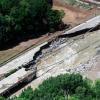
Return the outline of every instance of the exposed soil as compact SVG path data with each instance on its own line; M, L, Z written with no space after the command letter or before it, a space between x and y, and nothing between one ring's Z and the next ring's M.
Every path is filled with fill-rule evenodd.
M96 15L95 12L96 12L100 13L100 11L96 9L90 10L89 11L81 9L75 7L75 8L71 6L67 5L61 3L62 0L55 0L55 2L53 8L54 9L60 10L64 10L65 14L64 19L63 17L63 21L66 25L66 22L68 25L68 23L72 25L72 26L76 26L76 25L81 23ZM34 90L37 86L38 88L38 85L42 83L42 81L49 77L50 76L51 76L58 73L63 72L61 73L66 73L66 65L65 67L63 63L62 65L62 61L59 65L59 67L57 64L57 67L53 69L52 70L47 72L47 74L44 74L43 77L38 78L28 85L28 86L32 86L32 87ZM91 50L91 46L88 50L87 48L87 52L86 50L79 54L77 57L78 60L77 61L72 59L72 61L75 61L74 66L76 63L76 66L80 64L80 63L84 63L89 60L89 59L93 57L95 50L93 50L95 49ZM89 71L87 71L83 73L82 74L93 80L95 80L97 77L97 73L99 78L100 69L99 66L100 65L98 61L98 67L94 68ZM81 48L82 47L86 47L85 46L86 44L90 45L91 42L89 40L91 39L85 39L88 41L84 42L86 40L82 40L82 42L80 39L80 44L79 44ZM29 39L29 41L22 43L21 44L20 49L22 45L23 49L25 46L25 49L27 45L31 45L37 43L32 40L30 41ZM50 59L46 59L49 61L43 62L43 60L41 60L41 64L43 67L43 63L45 66L45 62L47 64L48 62L48 64L56 60L53 59L53 61L50 57ZM63 51L58 54L56 55L60 55L58 58L57 56L57 61L60 57L61 58L61 54L63 57L64 53ZM23 89L21 90L14 94L19 95ZM45 40L49 38L47 35L47 37L43 36L45 37L40 40L44 39ZM77 43L74 43L72 47L73 49L75 45L76 47L77 45ZM59 34L57 33L61 34L61 32L57 32L54 34ZM93 34L95 35L94 33L90 36L91 38ZM67 50L65 48L65 54ZM42 71L40 73L41 74L44 72ZM85 45L83 45L83 41L84 43ZM53 66L50 68L49 68L50 70ZM93 37L96 38L92 40L94 40L97 38ZM67 63L70 62L69 60ZM61 70L58 69L62 68L61 69ZM44 71L46 71L45 68ZM27 87L26 85L25 89ZM99 38L98 35L97 37ZM52 59L54 56L53 54L53 56ZM40 76L39 74L37 75ZM37 38L36 40L38 40ZM79 40L77 41L79 42ZM68 47L67 49L69 49ZM88 53L88 57L87 55ZM65 56L67 56L66 54ZM40 68L39 66L38 68ZM61 2L58 2L59 1ZM73 64L72 65L73 67Z
M33 80L32 82L22 89L15 93L15 95L19 95L23 89L29 87L27 86L31 86L34 89L38 87L44 80L52 76L56 76L62 74L69 73L73 73L73 72L77 73L81 73L83 76L87 77L92 80L95 81L95 80L100 78L100 34L100 30L92 32L89 32L86 34L78 36L71 38L66 42L63 45L62 43L61 49L57 48L42 58L41 59L37 65L36 65L39 71L37 73L37 79ZM66 40L68 39L67 37Z
M62 10L64 11L65 15L63 19L63 22L66 24L71 24L71 26L73 26L77 24L82 23L83 19L84 19L90 14L86 12L87 13L83 12L77 11L71 8L71 10L69 7L67 8L59 6L54 6L53 9Z
M65 14L64 19L63 17L63 22L66 24L72 24L70 25L75 26L80 23L81 23L85 20L88 20L86 19L90 17L88 16L91 16L92 11L88 11L81 9L75 7L75 8L71 6L62 4L61 0L54 0L54 5L53 9L62 10L64 10ZM24 41L9 49L4 50L0 51L0 63L1 63L16 55L26 49L33 45L38 44L39 42L39 44L44 41L48 40L50 37L49 35L49 38L47 34L45 35L44 35L40 37L35 39L31 39ZM62 31L60 32L56 32L55 31L54 36L62 33ZM52 35L51 39L53 37Z

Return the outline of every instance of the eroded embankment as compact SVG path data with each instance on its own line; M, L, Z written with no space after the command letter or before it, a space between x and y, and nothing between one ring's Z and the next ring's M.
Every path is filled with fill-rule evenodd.
M96 27L94 23L94 27L90 27L85 29L80 30L80 29L76 31L71 34L71 30L70 29L70 34L65 34L61 36L60 36L53 41L49 42L48 42L41 47L40 47L39 51L38 51L34 54L33 59L32 61L36 63L37 69L37 78L25 87L30 86L34 89L44 80L51 76L55 76L61 74L69 72L79 72L84 75L90 78L91 74L88 74L95 65L98 58L96 55L97 55L98 49L96 49L100 44L100 40L99 35L100 31L95 31L99 29L100 29L99 24L99 23L96 25ZM96 70L95 75L97 76L92 79L94 80L99 76ZM71 64L75 67L73 67L67 66ZM94 67L98 69L98 66ZM17 93L18 95L21 91ZM75 28L74 28L75 30L77 29ZM85 34L86 32L86 36ZM73 29L72 30L73 32ZM89 33L90 32L92 33ZM73 38L70 38L71 37ZM98 71L99 73L99 70Z
M34 89L38 87L38 85L42 83L43 81L44 80L52 76L55 76L61 74L74 72L78 72L87 77L93 80L100 78L100 61L99 63L100 57L100 52L99 54L100 48L100 30L97 31L89 32L83 35L78 36L70 38L66 38L66 42L61 45L60 46L61 48L58 47L54 49L49 53L48 53L42 58L38 61L37 66L38 70L37 74L37 78L34 80L29 84L21 90L16 93L16 95L19 95L23 89L29 87L27 86L31 86ZM57 42L56 40L53 44L58 43L59 40L59 38ZM69 64L68 63L73 65L69 67L67 64ZM42 52L46 50L47 53L47 49L46 49L42 51ZM51 64L55 63L52 66ZM64 60L63 58L65 58L65 62ZM60 62L55 62L58 61ZM68 57L69 55L69 59ZM74 57L74 61L73 59ZM50 64L51 66L49 66ZM61 39L62 41L62 38ZM66 46L65 44L66 43Z
M32 61L26 63L29 63L27 64L26 64L22 67L29 68L34 62L34 64L36 63L38 68L37 73L37 77L41 77L44 74L48 72L49 75L46 76L48 76L52 74L56 75L61 73L62 72L66 73L66 68L64 68L63 67L64 64L64 67L68 66L73 62L75 62L78 55L77 54L81 55L83 50L85 53L85 49L90 50L90 45L95 45L96 41L97 43L99 39L94 41L93 40L93 44L91 39L91 41L88 41L83 39L82 42L79 42L79 44L77 44L77 41L78 43L77 38L76 41L76 44L75 44L72 43L74 43L75 41L70 42L66 43L67 39L70 38L67 36L63 38L63 34L62 37L60 36L56 39L53 41L47 42L38 47L38 48L32 51L35 51L31 53L31 55L32 58L28 59ZM71 33L71 29L70 32L70 34L74 34L70 36L71 37L73 37L77 35L77 31L78 32L81 34L85 33L91 30L91 32L94 31L93 29L98 29L99 27L99 25L96 25L94 28L89 26L90 27L86 30L86 29L81 30L77 30L76 33ZM43 65L42 66L37 63L41 60L39 59L43 60L41 62L44 60L44 62L40 64L44 64L45 65L45 69ZM55 68L55 70L58 72L54 74L53 72L55 72L54 69L51 73L49 72L52 68ZM52 61L51 58L49 58L50 54L52 54ZM84 41L87 41L87 43L87 44L82 43ZM58 67L54 67L55 65L58 66L60 64L62 64ZM50 59L48 61L44 59ZM84 44L82 48L81 45L83 44ZM60 53L56 51L59 51L60 49ZM80 46L78 49L77 46ZM53 54L54 52L55 50L55 54ZM25 58L27 59L26 55ZM85 30L85 32L83 32L84 30ZM62 68L61 69L61 70L58 69ZM89 43L91 42L92 44ZM67 35L69 35L68 33ZM99 36L97 37L99 38ZM93 57L92 55L91 57ZM88 56L87 58L89 58ZM73 29L72 30L73 32ZM72 45L69 44L72 44ZM45 57L46 55L46 58ZM29 67L26 67L27 66Z
M100 29L100 24L98 24L95 27L90 27L90 28L83 29L81 30L79 29L79 31L78 30L69 34L65 34L65 33L64 34L57 37L57 39L55 38L56 39L47 43L47 44L43 45L42 47L40 47L40 50L34 54L34 56L33 56L33 61L35 61L36 60L37 61L39 58L43 57L43 52L42 52L45 49L49 48L49 51L48 52L52 51L53 48L57 48L60 45L66 42L66 39L65 38L71 38L71 37L75 37L75 36L81 35L87 33L87 32L92 32ZM56 43L54 44L54 41L56 41ZM57 40L57 41L56 40Z

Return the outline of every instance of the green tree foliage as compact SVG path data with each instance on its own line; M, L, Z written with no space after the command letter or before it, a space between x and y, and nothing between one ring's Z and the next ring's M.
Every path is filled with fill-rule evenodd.
M62 18L59 11L52 10L52 6L46 1L48 0L0 0L0 43L1 45L6 42L10 40L21 36L22 35L28 34L31 33L31 35L35 37L37 35L41 35L40 32L45 32L50 31L53 27L53 30L56 30L59 25L57 25L61 23L61 18Z
M93 81L87 80L89 79L84 78L79 74L63 74L65 75L60 75L56 77L52 77L44 81L38 88L33 91L31 87L29 87L22 92L19 96L20 97L14 97L8 100L100 100L100 80L96 81L95 85L91 82ZM5 100L3 99L2 99L0 100Z
M7 100L3 97L0 97L0 100Z
M48 10L47 13L47 20L48 26L48 30L51 32L55 31L55 28L57 31L58 25L60 25L61 21L61 19L62 19L64 15L63 12L60 12L56 10Z
M97 80L95 86L96 98L99 99L100 99L100 80Z
M80 100L77 98L72 96L70 97L69 98L68 100ZM64 98L64 100L65 100L65 99Z

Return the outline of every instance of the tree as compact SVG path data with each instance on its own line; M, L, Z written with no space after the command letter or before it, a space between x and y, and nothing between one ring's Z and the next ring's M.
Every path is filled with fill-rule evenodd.
M40 33L45 33L52 30L56 30L60 23L61 23L61 19L62 19L61 15L59 11L52 10L52 1L50 0L50 4L48 0L0 0L0 45L1 45L8 42L9 41L17 39L19 37L24 36L28 34L34 37L36 36L40 36L42 34Z
M0 97L0 100L7 100L3 97Z
M67 100L80 100L77 98L72 96Z
M64 16L64 12L62 11L59 12L58 10L48 10L47 13L47 17L48 27L50 32L54 32L56 29L57 31L58 25L60 25L62 21L61 21Z
M97 80L95 84L95 87L92 82L86 78L84 78L79 74L63 74L65 75L60 75L56 77L51 77L43 82L38 88L33 91L31 87L29 87L22 92L17 98L16 96L14 97L6 100L100 100L100 80Z
M97 80L95 84L95 88L96 96L97 99L100 99L100 80Z

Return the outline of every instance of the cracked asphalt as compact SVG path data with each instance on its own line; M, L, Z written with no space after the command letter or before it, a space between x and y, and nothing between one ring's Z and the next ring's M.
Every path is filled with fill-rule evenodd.
M61 48L59 50L59 47L54 50L50 53L45 55L37 64L37 67L39 71L37 72L37 76L38 78L33 81L25 87L26 89L29 85L30 86L34 89L38 87L38 85L42 83L43 81L51 76L57 76L57 75L71 72L80 73L84 76L87 77L92 80L95 81L95 80L100 78L100 30L96 30L98 31L90 32L89 32L83 35L78 36L68 39L68 42L63 43L65 44L60 45ZM19 95L23 89L20 90L13 95ZM39 70L40 69L42 70Z

